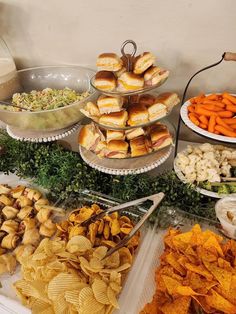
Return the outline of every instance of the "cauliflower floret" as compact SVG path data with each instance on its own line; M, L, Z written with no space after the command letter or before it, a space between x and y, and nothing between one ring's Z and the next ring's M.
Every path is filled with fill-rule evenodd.
M221 154L222 155L222 159L232 159L232 152L228 150L223 150Z
M201 157L202 153L202 152L200 148L198 147L194 147L194 149L193 153L197 155L200 155Z
M188 154L192 153L193 151L193 146L189 145L188 144L186 150Z
M208 179L208 175L207 171L200 171L197 173L196 180L199 182L207 181Z
M200 148L202 152L214 152L214 146L208 143L205 143L199 146L199 148Z
M230 163L229 165L228 162L227 163L226 161L222 163L221 168L221 174L225 175L226 177L230 177L231 175L230 171L231 167Z
M210 168L212 169L207 169L208 181L211 182L219 182L221 181L220 176L216 169Z
M179 169L180 167L180 169L183 173L187 165L189 165L189 161L188 157L181 153L180 152L177 156L176 160L176 164Z
M236 159L236 150L232 152L232 157L230 158L235 159Z
M186 174L185 177L187 182L192 183L195 181L196 181L196 173L194 172L190 172Z

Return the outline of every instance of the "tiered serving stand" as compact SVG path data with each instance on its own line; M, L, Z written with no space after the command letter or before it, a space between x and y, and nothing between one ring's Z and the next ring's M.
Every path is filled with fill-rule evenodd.
M83 160L92 167L96 169L105 173L116 175L123 175L143 173L151 170L159 166L163 163L170 157L173 148L173 144L169 146L164 148L146 155L138 157L131 157L122 159L108 158L99 158L95 153L91 152L80 146L80 153ZM98 89L94 84L95 76L91 80L91 84L93 88L102 94L110 96L125 96L128 98L128 102L127 107L131 104L131 96L143 94L152 91L156 89L166 81L166 79L155 85L145 87L139 90L131 91L103 91ZM159 120L160 121L167 126L172 136L173 142L175 141L175 136L176 132L174 127L166 118L169 114L168 112L166 117L160 118L155 121L151 121L143 124L134 126L118 127L110 126L106 125L102 125L96 122L100 129L125 130L133 129L139 127L144 127L149 126L155 123ZM127 66L127 71L132 72L132 60L134 59L137 49L136 43L132 40L126 40L122 45L121 50L122 56L125 58ZM126 53L125 49L127 45L132 45L132 53Z

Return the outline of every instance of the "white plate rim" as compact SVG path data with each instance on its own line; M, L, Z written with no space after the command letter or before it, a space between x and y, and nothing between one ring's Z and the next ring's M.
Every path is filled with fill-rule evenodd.
M236 138L229 137L215 134L209 132L197 126L189 119L188 114L187 106L190 105L190 99L189 99L181 106L180 111L180 115L182 120L185 124L185 125L191 129L195 132L201 135L211 139L227 143L235 143L236 145ZM232 94L230 95L236 96L236 94ZM210 95L211 94L206 94L206 96Z

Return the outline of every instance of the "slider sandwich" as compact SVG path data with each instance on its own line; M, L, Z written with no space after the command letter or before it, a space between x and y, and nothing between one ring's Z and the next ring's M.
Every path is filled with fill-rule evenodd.
M167 128L164 126L160 124L156 124L152 129L151 127L150 135L152 146L152 147L155 151L170 145L172 144L172 138Z
M136 104L129 106L128 110L129 114L129 116L128 125L132 126L141 124L146 123L149 121L148 111L144 105Z
M108 142L107 147L106 157L109 158L125 158L127 157L128 149L129 146L127 142L123 140L112 140Z
M106 133L106 138L107 142L108 142L112 140L125 140L125 132L121 130L107 130Z
M97 88L104 91L111 91L115 89L116 87L116 78L113 72L105 71L99 71L95 76L94 84L96 88Z
M166 106L168 110L169 111L181 101L176 93L166 92L161 94L156 98L156 102L159 103L166 105Z
M149 116L149 120L152 121L159 119L167 115L167 109L166 105L162 104L157 101L155 103L149 106L147 106L147 108Z
M142 89L144 85L144 81L143 77L140 76L130 72L124 72L118 79L118 89L121 91L130 91Z
M119 112L115 112L108 114L103 114L99 119L99 123L102 125L106 125L118 127L125 127L128 119L128 115L127 111L123 110Z
M114 53L102 53L104 54L100 54L97 59L96 65L100 71L118 71L122 69L123 63L120 57Z
M169 75L169 71L161 69L155 66L152 66L145 72L144 77L145 85L147 86L151 86L159 84L159 83L165 79L167 79Z
M140 95L138 102L138 103L142 105L149 106L154 104L156 100L156 97L154 95L148 94L142 94L144 95Z
M103 134L98 127L92 123L82 127L79 133L79 136L78 141L80 145L88 150L95 151L96 147L100 141L105 141L105 138Z
M136 157L148 154L149 153L149 149L147 141L145 137L146 136L140 136L136 138L130 140L131 156L132 157Z
M105 157L107 150L107 142L105 141L99 141L94 151L96 155L100 158L101 158Z
M144 135L145 133L143 129L144 128L139 127L138 128L130 129L125 131L125 135L128 140L131 140L140 136Z
M155 61L155 57L152 53L148 52L144 52L144 53L136 57L134 62L133 71L136 74L141 74L145 72L149 67L153 65Z
M121 111L123 104L123 98L121 97L109 96L101 95L97 100L97 105L101 114L105 114L108 113Z
M81 112L86 116L93 119L93 120L98 121L98 118L101 114L97 105L92 102L88 102L83 109L80 109Z

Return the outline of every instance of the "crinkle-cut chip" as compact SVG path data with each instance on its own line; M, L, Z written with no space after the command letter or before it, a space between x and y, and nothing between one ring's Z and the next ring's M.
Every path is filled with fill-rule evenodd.
M106 268L100 271L101 274L104 274L102 273L106 274L106 273L110 274L114 271L118 272L122 272L122 271L126 270L131 267L131 265L127 263L126 263L122 265L117 268L113 269L110 269Z
M126 247L121 247L123 248L119 249L120 262L121 265L127 263L132 264L133 258L133 257L130 252L130 250Z
M107 285L103 280L95 279L92 285L92 289L96 300L102 304L110 304L110 302L107 296L107 290L108 286Z
M21 259L25 257L29 257L34 251L35 250L34 246L33 246L30 244L26 245L19 245L14 251L15 256L18 262L19 261L21 264Z
M79 290L75 289L77 290L70 290L65 292L65 297L66 301L76 306L77 307L79 307L79 296L80 292L83 288L87 287L87 284L84 283L83 286L81 284L81 289Z
M120 225L118 219L113 219L111 222L111 232L112 236L114 236L120 233L121 229L120 231Z
M190 297L182 297L175 299L173 302L169 303L167 303L161 306L161 310L163 314L177 314L175 313L182 314L188 314L189 312L190 305L191 299Z
M54 314L53 306L52 305L49 299L48 302L46 302L40 299L35 299L32 303L30 307L31 307L32 314Z
M109 305L107 306L106 306L104 314L109 314L113 313L114 309L113 305Z
M89 262L90 267L97 270L101 270L103 268L103 264L100 259L93 257L92 257Z
M107 240L102 240L101 243L103 245L107 245L109 247L115 247L116 245L117 244L113 241Z
M68 290L71 290L72 287L74 290L79 289L84 284L80 282L80 277L74 274L66 273L60 273L56 276L49 282L48 287L48 297L52 300L56 300L57 297L62 293L63 293Z
M71 253L82 253L87 251L91 249L92 248L92 244L91 243L86 237L78 235L79 236L75 236L69 240L66 246L67 251L68 251Z
M40 252L41 253L36 253L32 256L32 260L35 261L40 261L46 259L47 259L48 255L46 253Z
M112 272L111 270L110 277L110 282L114 282L118 284L119 285L121 285L121 274L118 272L114 270Z
M82 308L81 309L82 313L87 314L91 314L95 313L99 314L104 311L105 306L96 300L94 296L91 296L86 299Z
M56 257L57 256L59 260L65 260L65 261L69 260L76 261L74 262L78 261L78 257L74 254L67 252L63 251L65 252L62 252L56 253Z
M46 283L42 281L35 281L29 282L23 279L14 283L14 287L24 295L28 297L32 297L40 299L46 302L48 301L48 298L46 292Z
M214 280L213 279L213 277L211 273L206 269L205 268L203 265L198 265L198 266L188 263L186 263L185 266L186 269L193 272L197 273L208 279L210 281Z
M47 264L46 266L49 270L50 269L57 271L63 272L67 269L66 268L65 264L64 264L57 260L56 260L54 261L53 261Z
M186 274L186 270L180 265L182 264L179 264L178 259L178 254L173 252L168 253L165 257L165 261L171 265L176 271L182 275L185 275Z
M205 266L208 270L221 285L222 286L224 290L229 291L231 284L232 277L232 273L225 269L218 267L216 263L210 263L205 261L204 264Z
M117 252L115 252L109 256L104 259L104 267L112 268L116 268L120 266L120 257L119 252L115 251Z
M84 305L84 301L85 303L86 299L93 297L94 297L94 295L91 287L84 287L84 288L80 290L82 291L80 291L78 300L79 302L79 306L81 309Z
M105 240L108 240L110 235L110 229L109 224L107 221L104 226L103 233L103 237L104 235Z
M101 260L105 257L108 250L108 248L104 246L99 246L101 247L97 247L93 252L93 257L95 257Z
M54 312L57 314L68 314L69 312L69 303L67 303L64 296L64 292L59 295L58 296L54 301L53 304Z
M0 274L1 274L5 272L10 272L8 273L13 274L16 268L16 258L10 253L6 253L8 254L2 254L0 257Z
M231 314L235 314L236 312L236 305L234 305L219 294L213 289L212 288L210 296L209 294L205 296L206 301L209 306L214 308L219 311L221 311L224 313Z
M224 256L223 253L223 252L220 245L215 236L210 236L205 242L203 245L203 249L204 248L208 250L213 253L216 251L217 252L216 255L217 255L217 253L222 257Z
M90 242L91 240L92 245L94 245L96 236L97 234L98 229L98 225L95 223L91 223L89 226L89 230L88 235Z
M81 268L88 276L92 276L92 273L98 273L104 269L100 268L91 267L90 263L83 257L79 257L80 262L80 266Z
M118 284L115 282L110 282L109 286L110 286L112 290L118 294L122 289L122 287Z
M111 287L108 287L107 290L107 296L109 300L113 307L116 307L114 308L119 309L119 305L117 300L115 292L113 291Z

